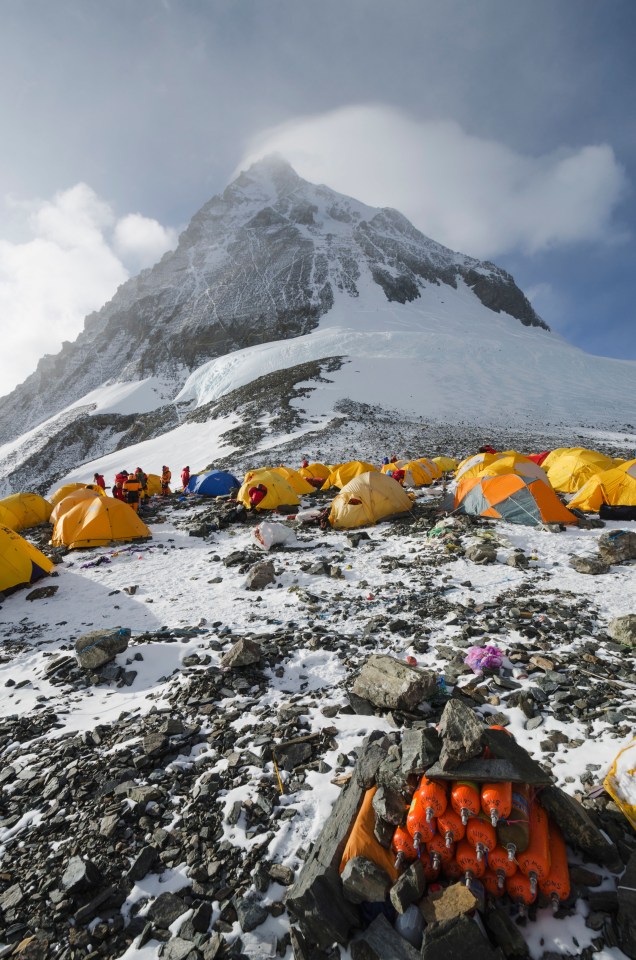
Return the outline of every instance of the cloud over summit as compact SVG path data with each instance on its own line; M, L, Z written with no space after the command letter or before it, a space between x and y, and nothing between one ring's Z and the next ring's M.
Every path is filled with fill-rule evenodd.
M242 168L267 153L277 152L285 156L303 178L326 185L372 205L396 207L433 239L463 253L490 259L514 252L529 254L582 242L613 243L624 238L622 229L613 221L617 206L628 190L628 179L609 144L593 144L574 149L565 146L549 154L523 155L498 142L474 136L452 120L417 120L388 106L351 106L314 116L300 118L264 132L249 145Z

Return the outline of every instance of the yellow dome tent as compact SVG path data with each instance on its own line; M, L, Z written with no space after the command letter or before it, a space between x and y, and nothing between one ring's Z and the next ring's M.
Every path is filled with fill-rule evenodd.
M256 506L255 510L273 510L279 507L288 506L297 506L300 502L298 496L288 482L277 472L265 469L246 473L246 478L237 495L237 500L242 503L249 509L251 505L248 492L251 487L262 483L267 489L267 494L260 503Z
M300 472L282 465L273 469L275 473L280 474L290 485L297 494L302 495L314 494L317 491L315 487L308 483L307 479L300 474Z
M553 451L546 459L542 465L553 488L561 493L574 493L580 490L591 477L615 466L613 459L593 450L582 448L572 448L559 451Z
M432 462L436 464L440 470L443 473L456 471L459 462L456 459L445 456L432 457Z
M418 461L409 461L401 460L391 464L382 465L382 473L386 475L396 469L400 469L404 471L405 475L403 485L409 487L429 486L432 482L433 478L430 472L422 462Z
M161 479L160 475L154 474L147 474L147 483L146 492L147 496L160 495L161 491Z
M46 522L51 514L52 506L49 501L34 493L17 493L0 500L0 523L16 531L30 528Z
M442 471L438 465L431 459L424 457L420 457L415 461L425 467L425 469L431 473L432 479L439 479L442 475Z
M460 462L456 470L455 479L458 481L475 476L482 472L483 468L499 459L513 455L520 456L516 451L505 451L492 454L490 453L478 453L467 458Z
M569 507L587 512L598 512L603 504L614 506L636 506L636 458L590 478L569 503Z
M548 486L549 480L544 470L533 461L526 457L520 454L511 454L493 461L484 466L477 476L495 476L507 474L516 474L528 479L539 479Z
M313 480L320 480L324 482L328 477L331 471L330 468L323 464L318 462L316 463L311 463L306 467L301 467L298 472L304 478L310 481Z
M63 499L71 493L79 489L87 489L92 490L103 496L106 495L104 490L96 484L70 483L62 486L55 491L49 499L53 507L54 507Z
M373 524L408 513L412 507L412 499L396 480L377 471L367 471L348 482L332 502L329 517L330 525L336 529L349 529Z
M99 546L105 546L115 542L127 542L151 537L150 530L129 505L116 498L99 498L81 502L60 517L53 530L52 543L56 546L65 546L71 549L82 549Z
M516 474L507 474L490 477L485 476L469 477L461 481L457 486L455 493L455 511L461 513L489 518L500 519L519 524L537 525L548 523L577 524L577 518L564 507L551 487L539 479L524 478Z
M49 517L49 521L53 526L60 517L81 502L93 500L100 497L100 494L96 492L96 489L90 489L87 487L82 487L71 492L57 503L54 507Z
M375 466L369 463L362 461L350 461L336 467L329 475L325 481L321 489L328 490L334 486L342 489L346 484L356 477L368 472L379 472Z
M0 524L0 592L8 592L20 586L30 584L50 573L54 565L49 559L30 543L13 530Z

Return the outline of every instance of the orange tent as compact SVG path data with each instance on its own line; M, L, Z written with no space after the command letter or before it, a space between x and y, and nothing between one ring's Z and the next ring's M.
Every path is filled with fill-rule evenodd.
M469 477L459 482L455 494L455 511L467 514L506 520L514 523L536 525L543 523L577 524L577 519L561 502L551 488L540 479L525 478L515 474L506 474L492 477Z

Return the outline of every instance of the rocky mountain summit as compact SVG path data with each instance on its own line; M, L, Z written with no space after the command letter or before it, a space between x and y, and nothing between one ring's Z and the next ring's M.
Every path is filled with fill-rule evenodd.
M268 157L241 174L220 194L203 206L180 237L176 251L165 254L159 263L123 284L109 303L86 318L85 328L74 343L66 343L57 355L43 357L33 375L0 402L0 444L11 440L107 383L158 378L170 400L192 370L209 360L255 344L301 336L313 330L332 307L338 294L356 300L367 283L380 286L388 302L403 304L417 300L426 287L445 285L455 289L461 279L487 308L497 313L503 311L527 326L546 327L508 273L498 267L449 250L419 232L404 216L392 209L376 209L304 180L280 157Z

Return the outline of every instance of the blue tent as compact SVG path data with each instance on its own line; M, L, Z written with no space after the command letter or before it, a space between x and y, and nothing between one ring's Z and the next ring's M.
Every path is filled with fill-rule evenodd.
M187 492L208 496L219 496L228 495L232 489L239 490L241 485L239 480L231 474L224 471L216 470L209 473L201 474L191 477L187 488Z

